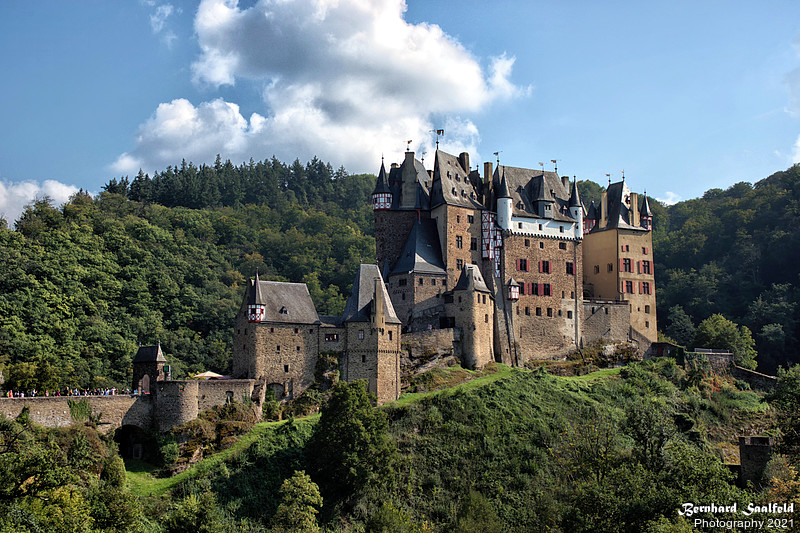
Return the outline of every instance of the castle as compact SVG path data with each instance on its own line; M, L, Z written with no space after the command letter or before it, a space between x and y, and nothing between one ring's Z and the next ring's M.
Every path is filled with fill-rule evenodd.
M93 406L107 414L108 427L155 427L161 431L196 418L200 411L234 400L249 399L259 408L270 388L278 400L298 398L313 383L321 354L335 354L343 381L365 380L380 404L399 398L401 390L401 337L427 342L461 357L464 367L481 368L492 360L520 367L533 360L560 359L590 343L634 341L642 354L657 340L652 235L653 216L646 195L640 199L623 181L609 184L598 205L583 206L576 183L551 172L484 163L483 173L470 169L468 153L453 156L437 149L433 169L429 171L408 150L402 163L380 168L373 194L377 264L360 265L342 317L318 315L305 284L262 281L257 275L248 282L233 330L233 380L171 380L160 346L141 347L133 362L133 385L141 395L89 398ZM46 425L70 424L67 399L43 398L2 404L5 416L16 416L23 405L35 404L34 419Z
M428 172L409 150L401 164L392 164L388 174L383 162L372 197L375 222L377 260L405 333L434 328L455 328L462 332L462 349L468 366L479 367L491 360L519 366L530 360L559 358L597 340L618 341L634 339L642 352L657 339L652 252L652 215L646 195L642 200L623 181L609 185L598 207L593 203L585 210L576 184L551 172L484 163L483 174L471 169L467 152L456 157L437 149L433 169ZM465 313L461 304L464 276L483 280L472 288L475 305L488 296L489 307L482 313Z
M250 280L234 327L233 378L252 379L273 390L277 399L296 398L312 383L319 355L330 351L338 356L343 380L365 379L380 403L398 398L400 391L400 336L452 329L453 350L468 368L481 368L492 360L520 367L530 360L558 359L594 341L635 341L643 353L657 338L652 252L652 216L646 196L640 201L623 180L609 185L599 205L584 207L576 184L551 172L484 163L483 175L469 167L469 154L451 155L437 149L433 171L428 171L410 150L401 164L392 164L388 174L382 162L373 194L377 265L360 265L343 317L318 316L305 284Z

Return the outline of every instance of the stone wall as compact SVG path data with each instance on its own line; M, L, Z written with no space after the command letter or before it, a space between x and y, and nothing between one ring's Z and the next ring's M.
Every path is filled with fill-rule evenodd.
M443 302L442 294L447 290L447 276L443 274L436 275L432 274L399 274L390 276L386 284L386 288L397 316L407 327L411 324L412 312L418 314L428 309L439 307ZM438 326L438 316L435 320Z
M161 381L156 384L155 407L155 425L159 431L164 432L176 425L185 423L195 419L199 413L198 394L200 381L195 380L178 380L174 381Z
M230 401L242 402L253 400L252 396L256 382L256 380L246 379L234 379L232 380L206 380L198 381L198 407L199 411L204 411L216 406L223 405Z
M379 404L399 398L400 382L399 356L400 344L400 325L388 325L384 328L372 328L370 322L351 322L346 324L347 333L347 352L341 365L342 379L348 382L360 380L366 380L368 384L368 391L376 395Z
M394 211L384 210L374 211L376 250L377 265L382 272L386 262L393 267L401 254L413 226L418 216L415 210ZM429 217L428 213L424 213L425 218Z
M409 365L411 360L419 360L438 356L442 357L452 355L458 357L462 356L461 350L460 335L457 335L454 329L449 328L445 329L437 329L403 334L402 339L402 349L404 366Z
M458 264L460 259L462 265L471 264L476 264L480 265L482 261L480 245L481 227L481 210L443 204L433 209L430 216L437 221L440 242L442 247L442 257L445 263L448 276L448 286L454 288L462 271ZM474 237L476 245L473 251L471 244Z
M765 469L767 464L771 458L774 441L772 437L758 436L739 436L740 473L739 480L740 486L745 487L748 482L758 485L762 480Z
M249 324L246 330L251 338L245 339L244 335L235 339L235 343L242 344L242 352L255 360L251 363L254 373L243 375L241 371L235 372L234 377L239 379L252 378L265 381L270 384L283 384L283 393L277 398L296 398L314 382L314 370L319 354L320 325L265 323Z
M613 341L623 341L628 339L630 328L630 309L628 303L606 300L593 300L583 300L583 311L582 334L583 345L587 346L601 340L608 342Z
M493 346L494 320L494 302L490 293L471 291L454 291L454 302L448 305L448 314L454 317L456 326L461 332L461 340L462 362L465 367L473 369L479 369L494 360Z
M579 242L568 240L540 238L530 235L516 235L507 235L504 239L503 248L505 272L504 285L511 276L521 285L519 300L516 304L513 337L519 346L519 365L529 360L561 358L576 347L576 320L579 321L582 272L582 255ZM532 294L531 284L540 285L549 285L549 294ZM568 274L568 263L572 272Z
M731 365L731 375L735 378L748 383L752 388L764 391L768 391L774 388L777 384L777 378L774 376L767 375L748 369L740 367L736 365Z
M0 398L0 413L9 418L14 418L19 415L24 406L28 406L32 420L37 424L47 427L64 427L72 424L68 400L79 401L84 399L88 401L92 409L93 414L102 414L97 428L103 432L112 431L124 425L134 425L147 430L152 424L152 396L141 396L119 395L114 396L49 397L23 398Z

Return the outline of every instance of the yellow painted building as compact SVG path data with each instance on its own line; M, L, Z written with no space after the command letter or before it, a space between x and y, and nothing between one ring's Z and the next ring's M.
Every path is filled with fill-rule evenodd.
M592 204L585 218L583 249L584 298L603 300L625 301L629 303L631 318L631 338L657 342L656 308L652 238L652 216L646 194L640 204L638 194L631 192L624 180L610 185L603 194L599 208Z

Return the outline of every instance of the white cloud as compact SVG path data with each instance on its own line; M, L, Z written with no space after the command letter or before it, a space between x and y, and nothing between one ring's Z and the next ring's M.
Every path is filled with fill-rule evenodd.
M155 9L149 16L151 29L154 35L160 35L162 40L169 48L177 38L174 32L168 27L167 22L168 18L175 13L179 13L182 11L169 4L162 4L158 5L153 1L146 0L144 4Z
M401 160L406 140L413 139L412 149L432 151L432 135L434 116L446 123L447 136L441 147L456 151L475 147L478 137L477 127L463 115L485 109L493 101L526 95L529 89L517 87L509 79L515 59L504 55L489 59L488 72L461 44L433 24L408 24L403 17L406 7L403 0L261 0L251 8L241 9L235 0L206 0L200 3L194 23L201 54L191 67L195 82L213 87L236 84L238 79L263 84L263 111L244 118L237 105L220 99L195 105L183 99L160 105L154 116L141 126L134 150L120 156L112 168L121 172L136 172L141 165L148 172L186 158L196 162L211 161L218 153L235 161L276 155L284 160L317 156L355 171L374 170L383 152L389 161Z
M663 204L668 205L672 205L677 203L681 201L682 197L676 193L671 191L667 191L662 199L658 197L656 199Z
M52 180L46 180L41 185L37 182L33 181L14 182L0 181L0 217L4 218L11 226L19 217L26 205L30 204L38 198L49 197L55 205L61 205L68 201L69 197L79 191L77 187Z

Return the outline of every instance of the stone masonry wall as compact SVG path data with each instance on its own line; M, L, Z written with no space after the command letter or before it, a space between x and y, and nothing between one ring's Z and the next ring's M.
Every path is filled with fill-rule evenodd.
M210 409L215 406L224 405L229 399L239 402L243 402L252 399L252 394L257 380L243 379L236 379L234 380L206 380L198 381L198 405L199 411Z
M152 404L150 396L140 396L118 395L116 396L52 397L20 398L0 398L0 414L10 418L14 418L19 415L25 405L29 407L32 420L37 424L47 427L64 427L72 424L68 402L69 398L75 401L86 399L91 406L94 414L102 414L98 428L102 432L112 431L124 425L134 425L147 430L151 425L152 419Z
M382 272L387 259L390 267L394 266L405 245L412 228L418 217L417 212L413 210L401 211L380 210L374 212L376 249L377 266ZM423 215L427 218L427 214Z
M481 210L447 205L436 206L430 217L436 219L442 251L442 256L447 270L449 287L455 287L462 270L458 267L458 261L462 261L462 266L466 264L481 264ZM471 249L472 238L476 239L475 249Z
M583 305L582 339L584 347L600 340L609 341L623 341L628 339L630 328L630 310L627 302L623 302L596 300L584 300Z
M260 323L255 329L255 357L257 361L256 368L261 372L247 376L260 380L265 380L267 384L281 384L285 387L283 397L296 398L309 386L314 383L314 370L319 354L319 325L300 325L269 323Z
M516 305L516 313L513 318L515 339L519 346L520 364L532 359L546 359L563 357L575 348L576 334L575 321L579 319L581 294L582 256L579 243L567 240L542 239L524 235L506 235L503 248L505 271L504 283L512 276L521 286L519 301ZM550 284L550 295L531 295L530 284ZM540 272L541 261L548 261L550 272ZM572 273L567 273L567 263L571 264Z

